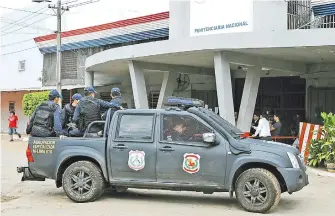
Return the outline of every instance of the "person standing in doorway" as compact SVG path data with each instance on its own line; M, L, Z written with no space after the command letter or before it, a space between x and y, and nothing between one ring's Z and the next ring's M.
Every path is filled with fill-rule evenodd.
M272 136L280 136L280 135L282 124L281 124L279 116L276 113L274 116L274 123L271 127L271 130Z
M19 135L17 136L20 138L21 138L21 134L18 133L16 129L17 129L17 127L18 117L16 116L14 111L10 111L10 115L8 119L9 123L9 134L11 139L10 140L12 143L13 139L13 134Z
M256 130L256 131L254 135L251 136L256 137L258 135L260 136L258 137L262 140L272 141L270 130L270 125L269 121L265 118L266 114L264 111L261 116L260 114L260 118L258 126L253 128Z

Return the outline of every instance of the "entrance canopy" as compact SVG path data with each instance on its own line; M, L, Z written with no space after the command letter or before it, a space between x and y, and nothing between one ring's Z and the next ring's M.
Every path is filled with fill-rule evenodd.
M157 108L160 108L165 97L173 94L176 73L184 73L208 75L215 76L216 87L219 111L220 115L243 131L249 131L256 100L262 70L278 71L277 76L304 75L308 72L308 64L329 63L335 63L335 29L311 29L309 30L295 30L237 33L229 33L203 36L185 37L163 41L147 43L111 49L92 55L86 59L86 70L91 77L94 72L105 73L112 76L121 76L130 75L134 99L136 108L148 108L148 102L144 74L144 70L165 72L159 96ZM242 68L247 70L237 122L234 116L234 110L231 77L231 71ZM93 81L86 84L92 85Z
M306 73L306 64L313 63L334 63L335 55L335 29L312 29L307 31L303 30L263 32L241 33L234 33L182 38L175 40L170 40L140 44L111 49L90 56L86 61L86 71L106 72L117 76L128 72L128 60L139 61L143 64L146 64L147 69L169 71L170 66L174 65L187 67L179 67L186 73L189 71L198 71L204 74L209 73L214 74L213 68L214 64L213 58L217 52L224 51L233 71L239 66L260 66L264 68L297 74Z

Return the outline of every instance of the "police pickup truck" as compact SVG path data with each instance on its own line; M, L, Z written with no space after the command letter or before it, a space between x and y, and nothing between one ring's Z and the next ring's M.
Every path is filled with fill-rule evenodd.
M263 213L270 211L278 204L281 194L285 192L292 193L300 190L309 183L305 167L298 150L288 145L272 142L241 137L241 131L212 111L199 106L196 100L189 100L174 98L169 98L170 103L187 105L183 109L176 107L161 109L137 109L119 110L111 117L108 113L106 121L92 122L89 126L83 138L46 138L30 137L28 143L26 154L28 161L28 167L18 167L17 171L23 174L22 181L43 181L47 178L55 180L57 188L62 187L69 198L76 202L89 202L98 199L107 187L118 192L124 192L129 188L158 189L182 191L195 191L210 194L217 192L229 192L232 198L234 193L240 205L247 211ZM95 124L104 124L104 131L99 135L90 133L90 127Z

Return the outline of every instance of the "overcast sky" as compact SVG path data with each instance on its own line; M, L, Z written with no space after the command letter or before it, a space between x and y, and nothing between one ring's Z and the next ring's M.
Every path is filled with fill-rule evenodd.
M74 8L71 8L69 12L65 12L64 14L67 18L67 22L63 24L62 29L65 30L79 28L106 23L129 18L151 14L161 12L168 11L169 7L169 0L101 0L97 2L83 6ZM37 3L33 3L32 0L3 0L0 2L0 6L20 9L28 7L34 7ZM5 16L14 11L12 10L0 8L0 16ZM83 15L85 16L89 16L89 19L85 19L84 23L82 19ZM57 0L52 0L52 4L56 4ZM84 2L88 0L77 0L77 2ZM73 0L64 0L61 2L71 1L75 1ZM34 11L34 9L27 9ZM49 13L52 13L51 9ZM30 13L25 13L28 15Z

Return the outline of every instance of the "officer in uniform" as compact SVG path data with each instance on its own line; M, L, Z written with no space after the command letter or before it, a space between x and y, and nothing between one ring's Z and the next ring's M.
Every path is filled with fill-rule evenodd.
M111 103L119 104L119 106L121 106L123 102L121 97L121 93L120 88L116 87L111 89L111 93L110 95L112 99L110 102ZM106 120L106 118L108 110L107 111L106 110L102 116L102 119L105 120ZM112 109L111 113L111 117L112 117L115 111L119 109L115 108L110 108Z
M62 126L63 128L67 128L67 124L72 123L72 119L74 114L75 108L79 102L82 97L82 95L78 93L77 93L72 96L72 103L66 104L63 109L62 116Z
M171 131L170 129L167 133L166 131L166 140L169 141L181 141L181 142L189 140L189 138L190 137L186 136L185 132L187 128L186 129L186 124L184 120L179 118L178 118L174 120L173 119L172 126Z
M91 122L96 121L102 120L100 115L101 111L105 109L114 108L118 109L122 108L118 103L110 102L108 102L98 99L95 98L95 94L97 93L93 87L87 87L83 90L85 91L85 96L79 102L75 109L73 120L77 125L78 129L77 129L70 131L70 136L83 136L84 133L87 128L87 127ZM91 129L93 130L89 132L98 132L102 130L102 128L97 127Z
M57 90L51 90L49 94L49 100L39 105L35 110L26 129L26 133L36 137L53 137L61 135L66 135L66 132L62 130L61 119L61 110L58 104L59 99L62 97Z

